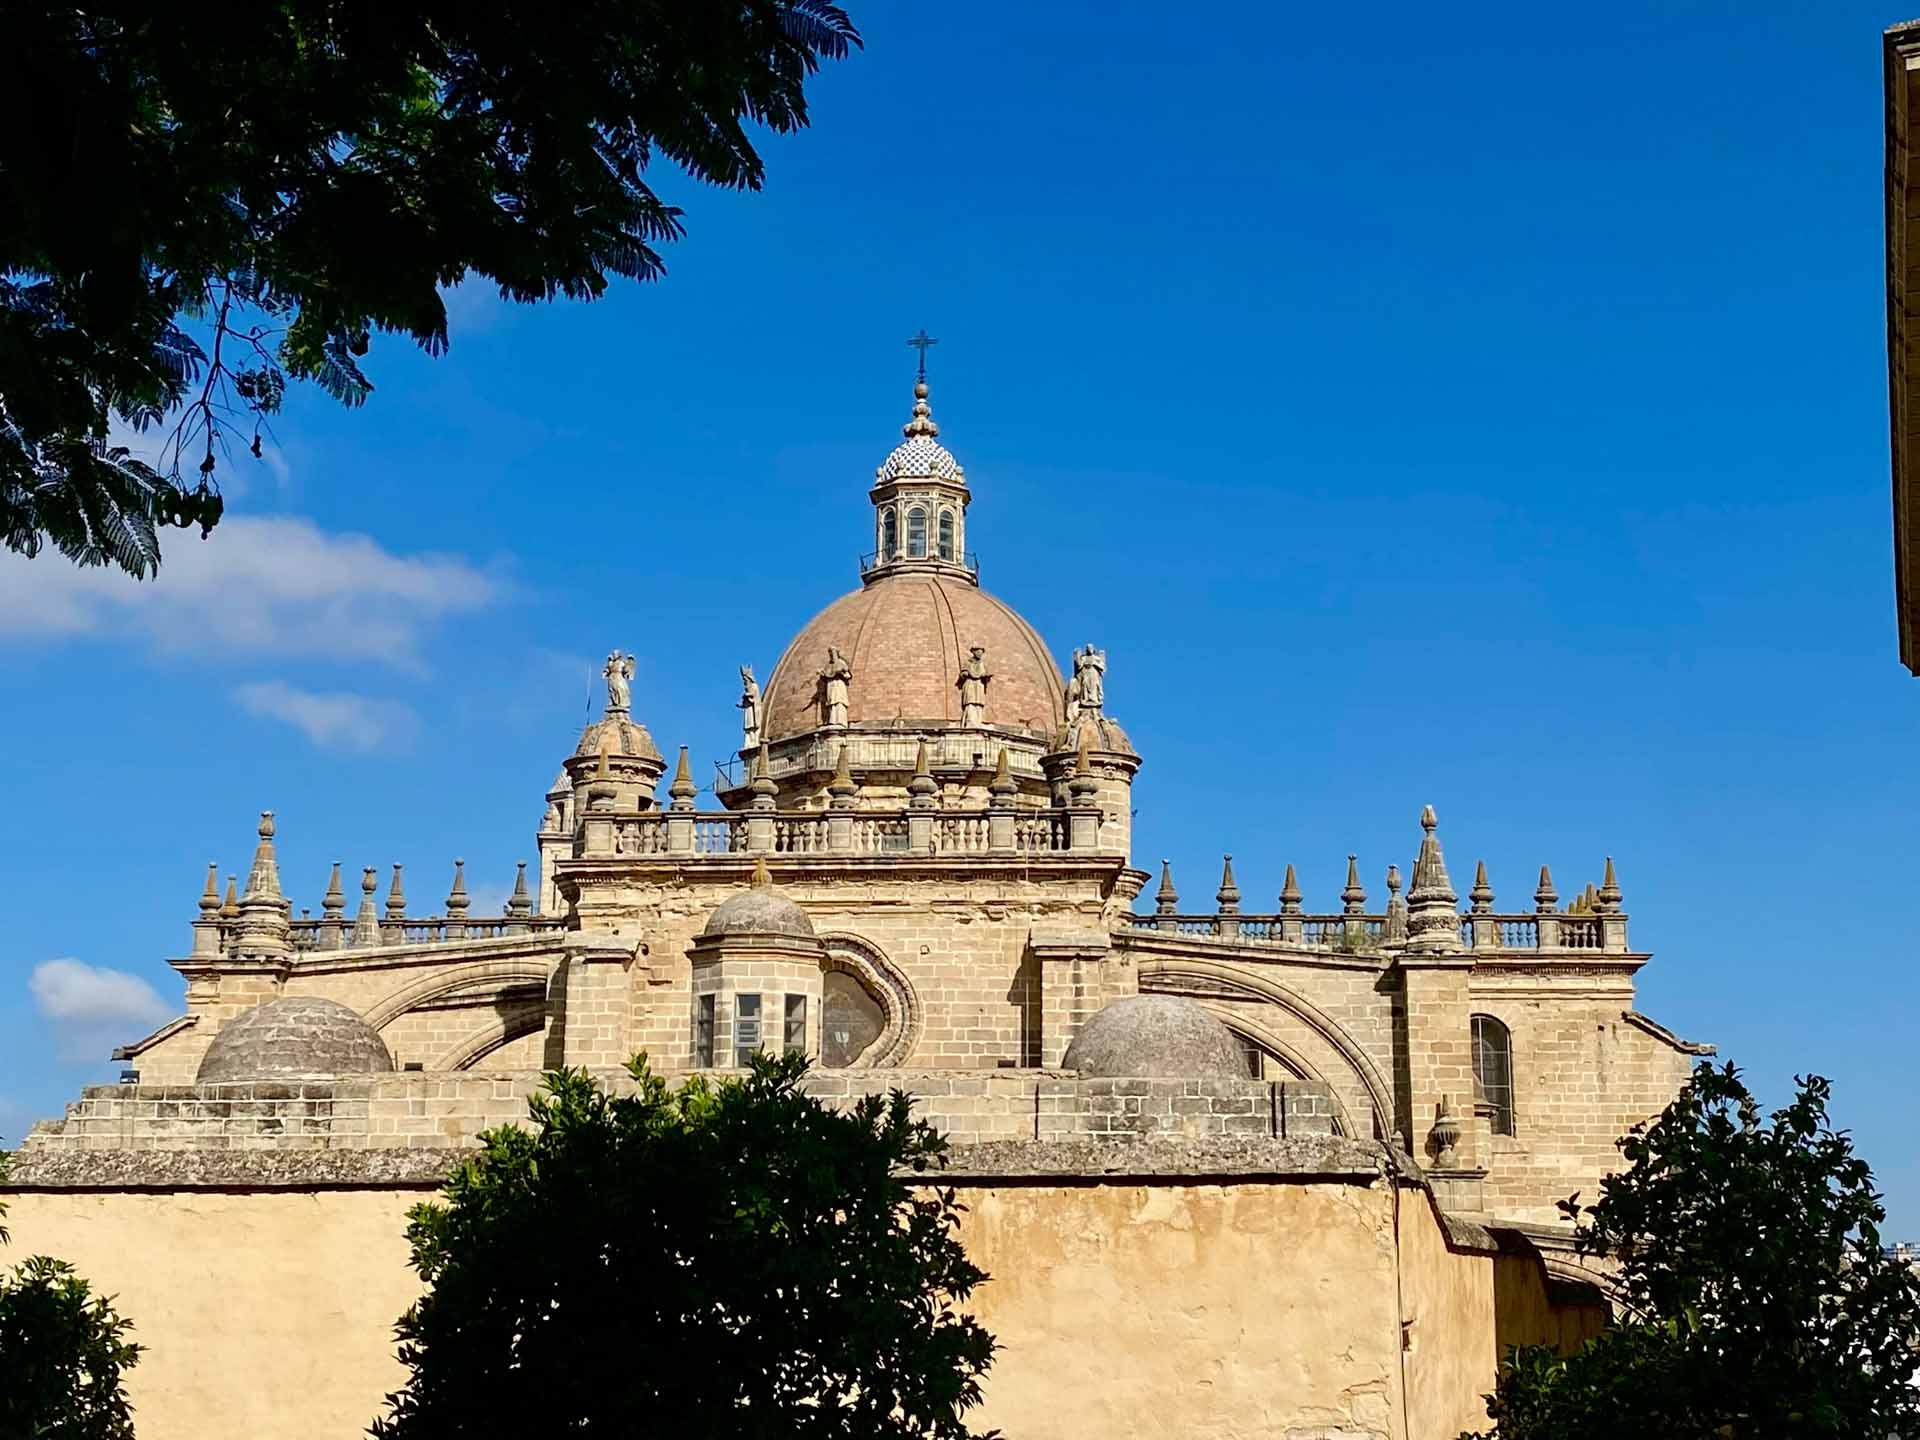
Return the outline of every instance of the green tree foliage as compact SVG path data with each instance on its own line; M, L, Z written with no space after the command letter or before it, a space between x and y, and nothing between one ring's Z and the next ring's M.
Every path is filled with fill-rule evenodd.
M1700 1067L1664 1114L1621 1140L1627 1168L1603 1181L1599 1202L1581 1212L1576 1194L1560 1207L1576 1221L1579 1250L1617 1264L1619 1321L1570 1358L1537 1348L1514 1352L1487 1403L1499 1440L1588 1440L1640 1434L1683 1440L1799 1440L1920 1435L1920 1392L1912 1384L1920 1356L1920 1284L1906 1263L1883 1252L1879 1230L1885 1214L1867 1165L1827 1120L1828 1081L1809 1076L1790 1104L1766 1117L1731 1064Z
M584 1071L556 1070L530 1104L533 1128L505 1127L483 1135L483 1150L452 1176L442 1202L415 1207L408 1234L427 1293L399 1322L400 1357L412 1376L371 1430L381 1440L571 1433L819 1440L835 1437L962 1438L995 1342L961 1307L985 1275L968 1261L955 1232L959 1210L953 1192L910 1177L945 1164L946 1141L911 1113L906 1095L869 1096L841 1115L798 1091L804 1061L758 1059L747 1074L712 1085L698 1076L673 1090L636 1059L634 1094L610 1097Z
M0 13L0 540L29 555L49 542L79 564L113 564L142 577L159 564L158 526L214 526L223 508L214 472L232 440L260 449L260 428L280 407L288 380L314 380L342 403L359 405L373 389L362 363L374 332L402 333L435 355L449 344L441 288L475 275L512 301L598 297L614 278L647 280L662 274L661 246L682 234L681 212L647 184L649 163L661 156L700 182L757 190L764 175L748 126L786 132L807 124L805 81L860 40L845 12L828 0L579 0L474 4L467 0L271 0L251 5L12 4ZM110 416L142 431L177 416L152 467L109 440Z
M0 1273L0 1436L56 1440L133 1440L132 1414L122 1387L124 1371L137 1362L140 1348L127 1340L131 1322L115 1314L107 1298L91 1295L88 1284L64 1263L39 1255ZM7 1155L0 1151L0 1184L5 1182Z

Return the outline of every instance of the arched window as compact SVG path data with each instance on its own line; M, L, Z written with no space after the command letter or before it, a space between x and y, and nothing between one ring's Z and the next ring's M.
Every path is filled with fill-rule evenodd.
M824 1068L844 1068L852 1065L886 1030L886 1020L882 1007L855 977L840 970L828 970L823 977L823 1011L821 1031L820 1062Z
M883 562L890 561L897 557L898 549L898 526L897 513L891 506L882 515L882 540L881 549Z
M1489 1015L1472 1015L1471 1020L1472 1057L1476 1100L1490 1111L1492 1133L1509 1136L1515 1134L1510 1030L1501 1022Z
M925 558L927 554L928 534L926 510L916 507L909 510L907 517L907 554L909 558Z
M1265 1078L1265 1053L1261 1046L1245 1035L1237 1031L1231 1031L1232 1036L1240 1052L1243 1063L1250 1078L1257 1080Z
M952 561L955 557L955 518L952 510L944 510L940 513L938 525L938 550L939 558L946 561Z

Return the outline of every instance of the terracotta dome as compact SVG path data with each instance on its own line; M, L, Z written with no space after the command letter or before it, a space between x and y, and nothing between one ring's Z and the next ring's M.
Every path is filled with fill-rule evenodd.
M1029 728L1048 738L1064 724L1064 683L1040 635L1010 607L961 577L911 571L882 577L837 601L815 616L791 643L773 671L765 690L766 735L775 740L819 726L818 679L830 645L841 649L852 665L848 720L855 725L881 725L895 721L957 724L960 719L959 670L970 646L984 645L991 678L985 712L989 725Z

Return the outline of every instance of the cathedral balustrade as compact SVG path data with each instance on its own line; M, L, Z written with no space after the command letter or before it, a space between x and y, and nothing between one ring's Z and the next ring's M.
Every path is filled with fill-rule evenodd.
M1008 806L961 810L921 808L879 810L839 809L787 812L760 810L714 814L670 810L623 814L587 811L576 838L583 858L761 854L784 855L1034 855L1096 852L1102 813L1092 806L1027 812Z
M408 945L429 945L464 940L483 940L562 930L567 926L564 918L541 916L461 917L437 916L381 921L373 933L357 937L354 923L304 917L289 922L289 942L296 953ZM231 949L238 940L237 925L230 936L222 933L222 949Z
M1128 923L1132 929L1340 952L1384 952L1399 949L1407 940L1405 915L1344 913L1315 915L1300 913L1244 914L1230 911L1204 914L1169 912L1129 914ZM1622 914L1535 913L1512 914L1468 913L1459 915L1458 934L1461 949L1470 952L1585 951L1605 953L1627 953L1626 917Z

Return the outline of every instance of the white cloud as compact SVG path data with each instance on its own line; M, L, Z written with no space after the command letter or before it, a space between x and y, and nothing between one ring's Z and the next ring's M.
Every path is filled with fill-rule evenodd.
M177 1013L144 979L131 973L93 965L71 958L57 958L35 966L28 983L39 1012L51 1025L58 1057L65 1061L105 1061L114 1046L132 1041L158 1027Z
M233 695L248 713L282 721L302 731L310 741L321 747L365 752L408 741L417 730L417 718L411 708L403 703L346 692L309 692L277 680L252 682L238 686Z
M504 594L503 582L455 555L398 555L364 534L327 532L304 518L234 516L223 521L205 541L195 531L166 531L162 569L154 579L141 583L107 568L78 568L51 550L32 560L0 551L0 638L132 633L154 651L229 657L254 654L297 655L381 663L419 671L426 629L443 617L484 608Z

